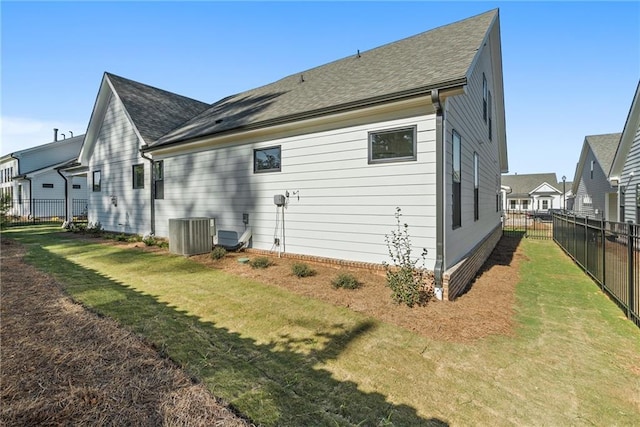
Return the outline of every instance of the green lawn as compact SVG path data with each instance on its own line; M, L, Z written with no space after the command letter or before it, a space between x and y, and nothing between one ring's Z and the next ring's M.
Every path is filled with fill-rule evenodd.
M257 423L276 426L347 425L560 425L640 425L640 329L633 325L581 270L551 241L522 240L524 254L517 291L516 321L518 325L515 337L493 336L468 345L434 341L345 309L216 271L179 256L160 255L72 239L56 234L56 228L37 227L6 229L1 237L16 239L28 245L28 262L55 276L71 296L97 312L110 316L147 338L211 390Z

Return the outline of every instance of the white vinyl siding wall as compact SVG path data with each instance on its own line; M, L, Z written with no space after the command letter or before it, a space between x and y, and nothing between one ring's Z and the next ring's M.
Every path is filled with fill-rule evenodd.
M465 94L446 99L445 107L445 161L445 228L446 268L453 266L490 233L500 222L501 213L496 211L496 196L500 191L500 174L499 148L496 136L497 132L495 120L493 124L493 140L489 141L488 124L483 118L483 71L486 76L488 89L493 95L494 85L491 67L490 48L491 44L487 42L469 79ZM460 228L452 228L452 179L451 175L452 159L452 130L460 134L462 142L461 152L462 170L461 196L462 200L462 219ZM479 219L474 221L474 151L479 154ZM491 96L494 104L486 107L494 111L486 117L495 117L495 97Z
M33 199L43 199L52 200L54 199L61 200L65 199L65 180L54 170L48 170L50 171L43 172L32 178L31 186L32 196ZM53 184L54 188L43 188L43 184Z
M150 169L149 162L141 158L139 154L140 142L131 123L127 117L120 101L112 95L102 125L89 165L88 179L89 191L89 204L88 221L93 222L100 222L104 229L109 231L142 234L147 234L151 231L150 222ZM133 190L132 186L132 168L133 164L145 164L145 189ZM101 171L101 191L97 192L92 191L93 179L93 171ZM112 203L113 196L117 202L117 206Z
M395 119L290 137L224 145L204 151L164 158L165 199L156 201L156 229L158 235L167 236L169 218L192 217L216 217L218 230L243 231L242 214L248 212L253 235L251 247L274 251L274 237L282 238L280 231L276 230L276 207L273 200L274 195L290 192L284 215L286 252L365 262L380 263L389 257L384 237L395 228L395 207L402 208L402 221L409 224L409 231L416 253L421 253L423 247L428 248L431 269L435 255L435 115ZM368 164L368 132L410 126L417 126L417 160L383 164ZM254 174L253 169L253 149L281 145L282 172Z
M637 218L636 201L636 185L640 183L640 125L636 130L634 139L628 154L624 165L620 184L625 186L625 198L624 202L625 210L625 221L632 221L637 224L640 223L638 216ZM631 171L634 171L634 175L630 178Z
M603 217L605 213L606 201L606 193L615 193L616 189L611 186L608 180L608 171L603 171L592 150L589 148L586 156L584 165L580 179L574 205L574 210L581 215ZM628 192L635 194L635 189L631 186L627 187L626 182L622 183L626 186ZM591 176L591 162L594 161L593 179ZM592 204L585 203L586 195ZM633 213L628 211L624 216L628 219L628 215ZM627 193L627 197L631 196Z

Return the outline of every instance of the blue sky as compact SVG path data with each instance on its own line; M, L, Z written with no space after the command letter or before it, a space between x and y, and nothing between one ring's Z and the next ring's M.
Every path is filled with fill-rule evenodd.
M496 8L500 9L507 133L510 174L555 172L560 180L563 174L572 180L585 136L622 131L640 76L640 2L361 2L22 2L2 1L0 5L1 21L1 79L2 155L52 141L54 126L67 135L85 133L103 73L108 72L206 102L210 102L334 60Z

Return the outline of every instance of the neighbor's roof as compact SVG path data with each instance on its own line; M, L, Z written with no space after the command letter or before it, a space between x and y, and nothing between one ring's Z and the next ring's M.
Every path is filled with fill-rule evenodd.
M621 137L621 133L613 133L608 134L585 136L586 143L588 143L603 171L608 174L612 164Z
M486 39L493 24L499 18L497 9L367 51L362 52L324 65L291 75L271 84L222 99L193 119L153 143L152 147L167 145L223 132L241 129L248 125L257 127L299 119L415 95L428 94L431 89L453 87L466 83L467 75L477 53Z
M502 181L502 185L506 185L510 187L512 191L507 197L528 197L531 191L543 184L546 183L558 190L561 191L558 187L558 182L555 173L541 173L539 174L526 174L506 175L502 175L501 179Z
M110 81L115 92L122 102L131 120L146 143L151 143L183 123L192 118L211 105L209 104L134 81L109 73L104 74Z

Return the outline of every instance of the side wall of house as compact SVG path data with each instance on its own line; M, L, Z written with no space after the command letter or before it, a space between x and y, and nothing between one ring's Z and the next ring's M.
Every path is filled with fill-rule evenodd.
M624 195L625 221L632 221L636 223L640 223L638 216L638 200L640 200L640 126L638 126L621 175L621 183L625 188ZM633 170L633 176L630 175Z
M585 162L582 171L574 204L574 208L575 212L581 215L596 217L604 217L606 206L606 193L611 193L617 191L610 184L608 180L608 171L604 171L594 155L593 151L589 148L585 157ZM595 162L592 176L591 169L592 161Z
M469 79L466 94L447 99L446 104L445 127L446 150L445 191L446 212L445 217L445 262L448 269L470 254L471 250L492 233L501 220L501 212L499 201L501 178L497 137L496 120L492 124L492 139L489 138L489 120L485 121L483 117L483 72L486 77L488 89L492 94L495 92L492 72L490 43L487 43L483 50ZM452 134L454 130L461 136L461 211L462 215L460 227L454 229L453 222ZM474 214L474 153L477 153L479 162L479 210L477 221ZM493 101L491 117L496 117L495 103Z
M39 174L32 179L32 195L33 199L60 200L64 200L65 196L65 180L54 170L50 170Z
M425 113L433 109L425 99L424 106L394 113L392 117L385 113L363 119L367 123L332 123L331 128L298 135L226 144L198 152L164 158L164 200L156 200L156 229L159 236L168 236L168 219L187 217L216 217L218 230L244 231L243 214L248 214L248 225L252 230L252 248L373 263L380 263L389 258L384 236L396 228L396 207L401 207L402 225L406 222L416 256L428 248L427 268L433 269L435 255L435 115ZM369 132L416 126L418 160L375 164L368 164L368 144ZM253 173L253 149L281 146L281 172ZM288 195L286 207L280 210L274 203L274 195ZM275 244L275 239L280 239L280 247Z
M93 223L99 222L105 230L128 233L145 234L150 232L150 169L149 162L140 157L139 150L141 144L131 123L128 119L121 103L116 97L112 96L109 102L95 146L89 162L89 170L87 174L88 196L89 201L88 220ZM133 189L133 167L136 163L144 165L144 189ZM93 191L93 178L96 171L100 171L100 191Z

